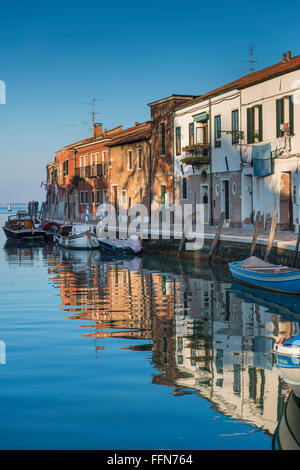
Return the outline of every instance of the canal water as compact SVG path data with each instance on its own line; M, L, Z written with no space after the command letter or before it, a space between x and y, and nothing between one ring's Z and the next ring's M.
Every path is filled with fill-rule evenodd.
M168 257L150 256L125 260L104 256L97 252L88 253L71 251L49 246L7 246L2 229L0 239L0 276L1 296L0 319L0 449L7 449L227 449L271 449L273 436L284 409L290 389L282 377L271 352L272 344L281 336L289 336L299 331L298 299L264 294L233 285L226 267L179 261ZM7 209L2 207L0 211L1 227L7 218Z

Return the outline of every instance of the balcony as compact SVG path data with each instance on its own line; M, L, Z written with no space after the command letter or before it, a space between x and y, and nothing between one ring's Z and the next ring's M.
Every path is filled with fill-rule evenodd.
M79 167L81 168L76 168L75 171L75 175L81 178L84 178L85 176L84 170L85 168L83 167Z
M196 165L204 164L208 164L210 161L209 151L210 145L209 143L199 143L197 144L189 145L185 147L181 150L187 154L181 159L181 163L183 163L198 166Z
M81 178L90 178L101 177L105 175L105 171L104 164L95 164L97 165L88 166L77 168L76 169L75 174Z

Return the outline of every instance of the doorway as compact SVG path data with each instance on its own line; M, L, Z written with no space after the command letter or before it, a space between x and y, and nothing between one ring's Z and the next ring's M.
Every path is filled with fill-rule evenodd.
M200 203L203 204L204 222L204 224L208 224L209 220L208 198L208 185L201 185L200 188Z
M252 224L253 222L253 184L252 175L245 175L244 178L244 219L243 223L248 224Z
M225 212L225 221L228 222L229 222L230 216L230 210L229 191L229 181L227 180L223 180L222 182L221 201L221 212Z
M293 212L292 195L291 176L291 172L282 172L280 179L280 230L293 230Z

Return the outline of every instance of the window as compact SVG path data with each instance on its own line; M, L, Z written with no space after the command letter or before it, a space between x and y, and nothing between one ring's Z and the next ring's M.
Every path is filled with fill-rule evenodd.
M96 190L96 204L100 204L100 190Z
M94 204L95 200L94 199L94 190L91 190L91 204Z
M83 156L80 156L80 166L82 169L83 165Z
M262 105L257 105L247 109L247 143L250 144L263 141L263 133L262 110Z
M85 191L85 202L87 205L88 201L88 191Z
M161 188L161 204L164 205L165 203L166 190L166 186L164 185L162 185Z
M94 165L95 155L96 154L92 153L90 159L91 157L91 165L93 166Z
M132 154L132 150L128 150L128 170L132 170L133 168Z
M88 157L86 154L84 157L84 165L85 167L88 166Z
M193 145L194 143L194 123L190 123L189 126L189 145Z
M239 141L238 135L239 127L239 117L238 110L233 110L232 113L232 144L234 145L238 143Z
M99 162L99 152L96 152L95 155L95 164L98 164Z
M126 208L127 204L127 194L126 190L122 190L121 197L121 204L123 208Z
M103 190L103 203L106 203L107 201L107 191L105 190Z
M221 147L221 116L219 115L217 116L215 116L214 121L215 142L215 147Z
M181 153L181 129L182 128L178 127L176 129L176 155L180 155Z
M142 148L138 148L137 151L137 157L138 165L138 169L142 169L143 159L142 160L143 153Z
M63 176L68 176L68 160L67 160L63 162Z
M276 100L276 137L280 137L285 134L292 135L294 134L294 115L293 96L288 96L283 98Z
M80 204L84 204L84 192L82 191L80 191Z
M102 157L103 173L102 171L104 177L105 175L106 177L106 161L107 151L103 151L102 153Z
M159 151L160 155L165 155L166 149L166 136L165 123L160 123L159 132Z
M187 179L188 178L184 177L182 179L182 199L184 200L188 198L187 189Z

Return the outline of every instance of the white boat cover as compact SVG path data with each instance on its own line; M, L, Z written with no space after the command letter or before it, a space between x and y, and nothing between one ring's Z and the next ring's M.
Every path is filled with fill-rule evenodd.
M259 258L254 256L252 256L239 263L238 265L239 267L246 268L259 268L270 267L274 266L274 265Z

